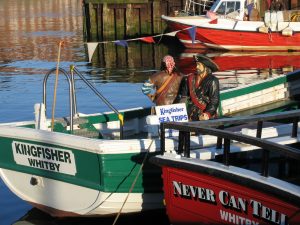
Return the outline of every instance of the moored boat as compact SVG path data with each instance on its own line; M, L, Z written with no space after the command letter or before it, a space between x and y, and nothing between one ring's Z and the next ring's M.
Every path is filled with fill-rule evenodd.
M210 122L169 123L161 125L161 142L162 150L161 154L150 158L151 162L162 167L166 208L170 223L175 225L184 224L300 224L300 173L299 165L300 157L298 120L300 111L295 111L259 116L242 117L233 119L217 120ZM196 151L190 149L190 132L195 132L217 136L220 140L224 139L224 144L214 146L216 156L222 153L222 159L211 161L201 159L201 154L205 154L206 149L200 148ZM279 120L292 121L292 126L289 133L285 137L261 139L262 129L262 124L270 120ZM251 136L214 128L215 125L238 124L250 123L257 123L256 136ZM164 129L175 129L180 131L178 149L170 153L164 150ZM247 152L246 157L247 161L239 162L237 166L232 159L234 148L249 148L262 149L259 155L260 161ZM236 160L241 161L241 157Z
M238 0L234 1L228 0L217 0L213 5L206 15L188 15L168 16L162 15L162 19L166 22L170 30L176 32L178 38L186 48L210 48L215 49L261 51L289 51L291 50L300 51L300 31L299 12L295 10L277 11L273 10L265 12L263 18L259 18L251 19L251 16L245 17L246 13L256 10L252 3L251 11L245 0Z
M102 216L123 213L133 213L155 209L163 208L160 172L159 168L150 164L147 158L158 153L160 148L159 137L155 137L152 132L154 128L158 129L158 124L147 123L150 113L150 108L137 108L118 111L88 82L76 68L72 67L70 74L60 68L60 74L64 74L69 83L70 103L70 116L59 118L47 119L46 90L47 79L56 69L51 70L46 74L43 85L44 89L43 102L35 106L35 121L13 122L0 125L0 172L1 178L12 192L34 206L54 216L62 217L69 216ZM219 111L220 116L243 112L252 113L267 112L273 110L289 110L299 105L293 98L299 94L298 81L299 71L285 76L235 89L223 91L221 95L221 105ZM92 114L84 114L77 112L74 78L74 74L78 75L105 103L111 107L112 112ZM212 144L216 142L215 138L195 136L191 138L195 146ZM166 142L167 149L173 149L178 141L178 137L169 137ZM261 96L265 100L269 96L273 96L275 92L280 94L268 101L260 101L254 96ZM251 93L255 99L251 105L244 100L252 100ZM256 108L255 112L248 109Z

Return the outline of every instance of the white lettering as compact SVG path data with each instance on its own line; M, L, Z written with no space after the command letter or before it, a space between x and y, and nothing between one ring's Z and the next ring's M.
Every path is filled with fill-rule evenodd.
M220 219L223 221L227 221L225 222L235 224L242 225L259 225L259 223L253 220L248 219L232 213L226 211L220 210Z

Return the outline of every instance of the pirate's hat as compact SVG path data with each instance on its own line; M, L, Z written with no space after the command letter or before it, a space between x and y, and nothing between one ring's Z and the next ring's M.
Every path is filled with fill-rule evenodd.
M211 72L215 72L219 70L219 67L218 66L214 61L207 57L203 55L199 54L195 55L194 56L195 62L200 62L213 71Z

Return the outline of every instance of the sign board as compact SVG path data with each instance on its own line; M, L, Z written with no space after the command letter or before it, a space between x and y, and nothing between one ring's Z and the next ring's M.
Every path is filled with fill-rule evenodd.
M72 175L76 175L76 167L75 158L73 152L69 150L65 149L57 148L46 146L28 143L16 141L12 141L12 146L14 159L17 164L39 169L45 170Z
M187 113L186 106L184 103L181 103L177 104L167 105L157 106L155 107L156 113L156 114L158 117L160 123L165 122L188 122L188 117Z
M168 122L188 122L188 117L187 113L186 106L184 103L177 103L179 104L164 105L160 106L156 106L155 108L159 123ZM178 131L174 132L174 130L166 130L166 136L178 136Z

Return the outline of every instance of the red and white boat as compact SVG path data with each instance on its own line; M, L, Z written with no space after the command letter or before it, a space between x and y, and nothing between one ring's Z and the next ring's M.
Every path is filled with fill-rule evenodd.
M172 225L186 224L266 224L271 225L278 224L293 225L300 224L300 163L299 138L295 129L285 137L264 139L219 129L211 128L217 125L230 123L257 122L258 135L262 130L258 123L276 119L293 119L299 116L300 110L287 112L231 119L223 119L211 121L183 123L171 123L163 124L162 129L161 142L162 154L150 158L151 162L162 167L163 188L167 214ZM200 160L206 149L190 151L190 132L198 132L202 134L214 135L220 138L224 138L224 147L215 148L215 155L224 153L223 157L214 161ZM177 129L180 133L177 154L164 151L164 129ZM233 163L232 158L237 153L229 153L236 148L242 148L254 147L264 149L240 154ZM298 120L292 126L297 129Z
M176 32L176 35L186 48L205 48L235 50L268 51L300 51L300 24L299 19L300 15L299 11L292 10L288 11L265 11L263 18L256 18L256 21L245 20L247 13L257 9L247 7L245 0L217 0L213 5L206 15L195 16L179 14L175 16L168 16L162 15L162 19L166 22L170 30Z

